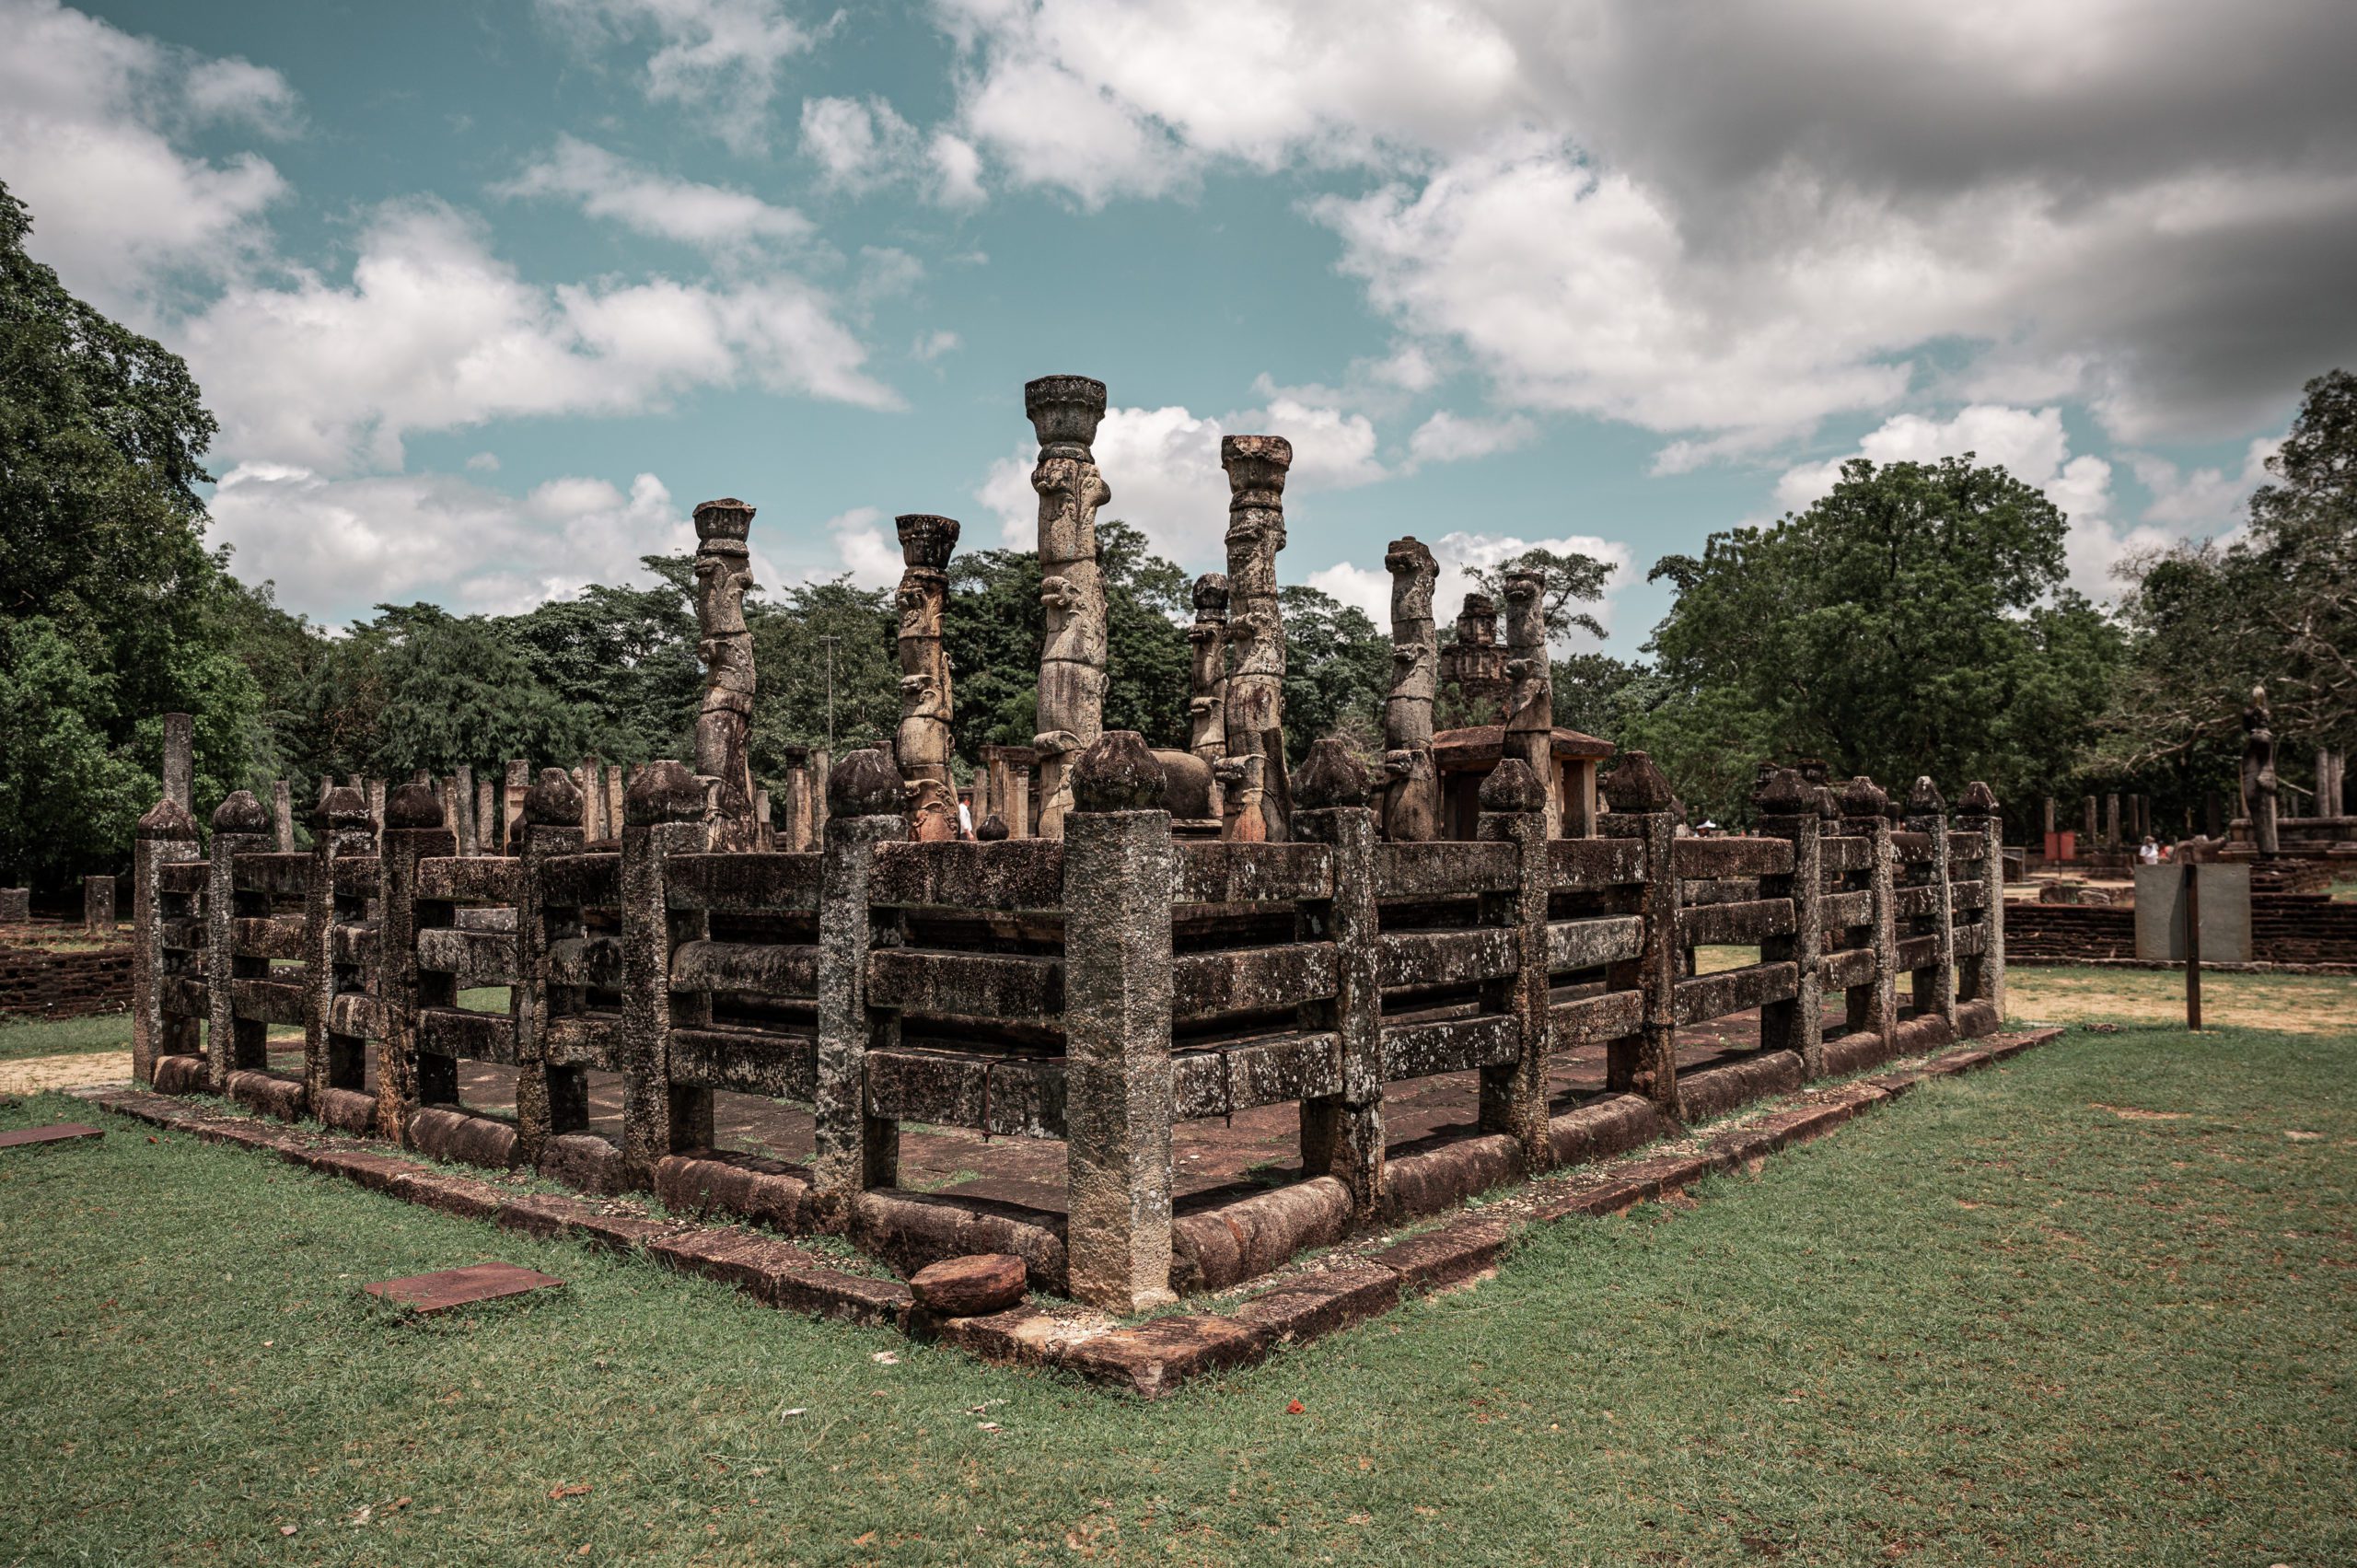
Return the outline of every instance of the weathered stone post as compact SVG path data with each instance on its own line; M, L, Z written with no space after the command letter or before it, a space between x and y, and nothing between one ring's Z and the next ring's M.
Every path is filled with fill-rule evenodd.
M1060 839L1071 800L1069 772L1078 752L1098 738L1106 678L1108 610L1097 554L1096 515L1111 494L1094 460L1091 444L1107 405L1104 383L1079 376L1051 376L1027 383L1025 410L1041 445L1031 482L1039 496L1038 550L1046 626L1038 686L1036 749L1039 754L1039 836Z
M2083 796L2080 851L2083 854L2100 846L2097 801L2093 794Z
M1231 609L1227 633L1234 661L1227 683L1225 736L1227 756L1246 763L1238 772L1245 799L1230 804L1231 838L1283 842L1290 838L1291 803L1283 724L1285 636L1278 596L1276 556L1286 542L1282 494L1293 456L1289 441L1277 436L1225 436L1220 455L1231 486L1230 518L1225 539Z
M2107 792L2104 798L2104 837L2107 847L2117 848L2121 845L2120 800L2118 792Z
M133 900L134 928L133 954L133 1075L137 1084L152 1086L156 1061L165 1055L194 1053L198 1048L198 1019L164 1016L163 997L167 981L178 979L163 943L163 923L189 919L192 898L186 894L163 890L163 865L195 861L200 855L197 823L187 808L166 795L140 819L135 829Z
M365 781L365 789L372 821L380 829L384 824L389 784L385 779L369 779Z
M1214 819L1225 816L1218 769L1226 755L1225 710L1227 677L1226 621L1230 597L1228 580L1224 574L1213 573L1198 576L1193 587L1194 621L1188 633L1190 653L1190 751L1213 769L1208 805Z
M1933 970L1914 971L1913 998L1918 1015L1935 1015L1955 1022L1956 978L1952 867L1949 857L1947 807L1933 780L1920 775L1907 798L1907 830L1930 837L1930 857L1924 882L1931 890L1931 912L1915 922L1915 934L1933 935L1935 960Z
M339 785L324 794L312 819L313 837L305 915L305 1074L307 1103L317 1115L329 1104L329 1089L366 1093L366 1037L336 1029L335 999L341 993L366 991L362 966L338 952L335 929L339 922L357 925L365 917L366 895L338 891L337 865L343 858L370 858L378 853L375 831L361 792Z
M268 813L250 791L238 790L228 796L214 812L206 905L207 923L205 962L208 1002L208 1088L216 1095L226 1094L231 1073L266 1068L266 1024L236 1016L236 983L238 980L268 978L269 958L240 956L235 949L238 919L268 917L267 895L241 892L236 888L235 861L240 855L265 853L270 827Z
M1764 937L1760 944L1761 962L1793 962L1797 970L1796 995L1788 1001L1768 1003L1761 1008L1761 1049L1798 1052L1810 1078L1823 1072L1820 950L1824 925L1819 792L1794 770L1777 769L1753 800L1761 837L1785 839L1793 844L1794 866L1789 877L1762 878L1761 898L1789 898L1794 907L1794 931L1787 935Z
M1303 1031L1335 1035L1341 1094L1302 1100L1300 1132L1305 1174L1332 1176L1350 1189L1355 1216L1372 1220L1381 1202L1384 1160L1381 983L1374 863L1377 830L1365 772L1341 741L1329 738L1313 743L1296 784L1295 829L1300 841L1330 845L1333 873L1331 900L1301 904L1297 923L1298 940L1332 942L1338 958L1335 995L1307 1004L1299 1012Z
M1517 876L1514 892L1482 896L1483 923L1514 926L1517 964L1512 975L1483 984L1484 1011L1506 1013L1515 1019L1519 1050L1514 1063L1480 1068L1479 1123L1484 1132L1508 1133L1520 1144L1526 1170L1538 1171L1552 1164L1548 1100L1550 981L1549 899L1552 880L1544 785L1519 757L1504 757L1482 782L1478 796L1477 838L1481 842L1511 843L1515 847Z
M561 771L552 769L526 796L517 848L522 875L516 921L516 970L510 1003L517 1047L517 1156L519 1165L538 1166L552 1139L586 1131L589 1122L586 1069L577 1064L552 1063L548 1059L549 1025L561 1002L564 1012L578 1011L579 989L568 987L563 998L553 997L548 959L551 943L584 936L580 909L552 904L548 898L547 865L557 856L581 854L585 844L582 800Z
M1029 808L1030 798L1029 772L1034 757L1031 748L987 744L979 749L989 777L988 790L993 810L1007 828L1009 837L1032 837Z
M1985 899L1981 923L1981 951L1960 961L1956 977L1961 998L1987 1002L1995 1009L1997 1024L2002 1028L2005 1014L2005 984L2003 817L1994 793L1984 782L1973 781L1956 802L1956 832L1979 838L1982 847L1982 880Z
M959 523L946 517L914 514L897 517L896 528L905 563L898 592L898 649L902 712L893 750L902 780L912 784L934 784L937 789L919 791L916 837L924 842L944 842L958 837L955 801L950 792L954 703L951 669L942 643L943 621L948 585L946 567L960 533Z
M1521 757L1544 793L1547 836L1560 837L1562 812L1552 748L1551 676L1545 625L1544 575L1535 571L1515 571L1505 577L1508 692L1503 738L1504 754Z
M273 781L272 807L276 852L282 854L294 854L296 847L291 790L288 780L281 778Z
M2251 825L2253 843L2259 854L2270 856L2278 853L2278 781L2276 768L2276 749L2271 729L2271 712L2264 686L2255 686L2241 718L2247 735L2241 770L2242 807Z
M752 642L743 613L743 596L752 581L746 541L756 509L733 497L702 503L694 509L693 522L700 541L695 560L700 658L704 667L704 687L695 728L695 772L717 780L717 819L711 831L716 848L750 849L754 835L749 734L756 686Z
M116 928L116 878L111 875L90 875L84 877L84 923L86 934L111 937Z
M377 1129L380 1135L408 1144L411 1119L424 1106L456 1106L459 1100L456 1058L420 1051L420 1008L455 1003L455 976L424 974L417 963L417 938L422 930L447 928L455 916L449 901L421 898L419 867L422 860L454 855L457 839L445 824L440 805L430 787L411 783L392 790L386 802L379 853L377 1003L383 1028L378 1060Z
M193 813L193 716L186 713L168 713L163 715L163 796L185 810Z
M476 792L471 765L462 763L456 766L451 780L451 802L450 823L457 837L459 855L473 856L480 853L476 811Z
M504 822L499 804L500 785L487 773L476 783L477 853L488 855L505 853Z
M1845 785L1840 801L1846 834L1869 840L1869 865L1866 879L1871 894L1874 972L1871 983L1846 990L1845 1028L1849 1032L1875 1032L1887 1050L1894 1043L1897 1025L1896 978L1898 962L1895 910L1896 871L1887 793L1863 774Z
M1391 602L1393 673L1385 708L1387 787L1384 812L1385 837L1393 842L1422 842L1440 837L1440 797L1432 749L1438 676L1438 653L1433 607L1438 566L1429 549L1411 535L1391 542L1385 562L1392 580Z
M1074 1298L1109 1311L1132 1313L1168 1302L1171 1256L1172 945L1169 909L1176 865L1161 770L1134 731L1108 733L1082 755L1071 779L1074 807L1064 834L1065 995L1069 1284Z
M1643 1017L1640 1033L1607 1044L1607 1086L1611 1091L1643 1093L1667 1114L1677 1115L1675 993L1682 953L1677 927L1681 888L1675 863L1677 803L1668 783L1644 750L1620 752L1604 790L1613 808L1603 819L1603 837L1641 839L1645 846L1642 947L1638 958L1614 964L1607 970L1609 989L1641 991Z
M776 848L784 853L800 853L811 847L809 838L808 747L786 744L779 749L786 771L779 787L775 826Z
M706 816L711 794L703 781L675 761L663 759L644 768L627 792L619 854L622 981L621 1054L624 1079L622 1180L632 1190L648 1185L656 1161L682 1149L708 1146L711 1136L711 1091L674 1086L669 1074L670 1032L682 1005L695 1007L698 999L673 1000L668 986L672 955L679 942L702 937L707 918L699 912L674 912L668 905L667 861L672 855L711 850L714 831Z
M867 997L868 956L875 947L900 943L900 918L874 909L868 898L877 844L909 838L904 784L884 750L872 749L850 752L827 778L829 814L822 854L819 893L813 1194L831 1224L842 1223L857 1192L897 1183L898 1123L869 1114L865 1067L869 1049L898 1039L898 1015L870 1008Z

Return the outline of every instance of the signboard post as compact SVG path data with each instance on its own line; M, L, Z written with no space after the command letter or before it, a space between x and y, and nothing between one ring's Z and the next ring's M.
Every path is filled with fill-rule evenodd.
M2139 865L2135 871L2135 932L2137 958L2148 961L2180 962L2186 964L2188 1026L2197 1031L2200 1026L2200 968L2202 963L2240 963L2251 961L2251 922L2248 865L2188 862L2177 865Z

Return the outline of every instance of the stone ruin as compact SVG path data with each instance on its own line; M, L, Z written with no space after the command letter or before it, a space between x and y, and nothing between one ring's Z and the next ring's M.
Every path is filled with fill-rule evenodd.
M1762 781L1759 837L1686 838L1668 783L1641 751L1582 790L1552 730L1537 581L1507 582L1506 633L1435 645L1431 553L1411 538L1393 543L1395 673L1379 778L1332 738L1287 772L1276 572L1289 447L1277 436L1229 436L1227 570L1196 584L1188 747L1158 753L1100 723L1107 652L1094 518L1110 492L1090 452L1105 389L1082 377L1030 384L1047 628L1033 746L985 749L973 837L958 833L948 771L956 708L939 634L955 521L905 515L899 633L904 714L891 746L813 761L766 827L744 756L755 671L741 630L748 505L731 499L696 508L704 684L693 768L511 770L498 796L466 777L322 792L306 852L251 793L222 801L203 842L187 800L168 795L140 821L134 878L135 1076L158 1091L198 1091L436 1156L533 1171L593 1193L652 1191L676 1211L727 1213L777 1231L838 1233L901 1271L978 1252L1019 1256L1032 1289L1120 1314L1252 1280L1306 1250L1441 1212L1490 1187L1630 1149L1751 1100L1995 1028L2004 1005L1998 803L1978 784L1953 808L1922 778L1896 813L1870 780L1835 790L1784 769ZM1062 1149L1056 1192L1028 1202L913 1191L900 1183L900 1127L911 1122ZM1269 1106L1296 1108L1299 1174L1267 1189L1190 1186L1173 1157L1191 1128ZM1496 707L1464 838L1451 840L1433 711L1444 678ZM808 1108L813 1152L798 1165L723 1146L717 1107L782 1102ZM1387 1127L1387 1098L1433 1078L1462 1085L1470 1124L1403 1140ZM1698 943L1757 947L1756 963L1691 977L1680 956ZM271 1061L271 1026L302 1029L300 1060ZM1698 1049L1693 1029L1731 1016L1745 1038ZM512 1095L512 1114L466 1103L485 1081ZM476 986L508 987L504 1012L461 1005Z

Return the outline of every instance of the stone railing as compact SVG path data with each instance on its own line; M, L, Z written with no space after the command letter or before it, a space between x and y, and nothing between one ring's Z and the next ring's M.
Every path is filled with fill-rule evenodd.
M1294 784L1293 842L1174 839L1155 764L1134 736L1113 734L1083 753L1062 840L913 842L902 782L880 751L855 752L831 770L819 846L804 852L714 852L703 784L674 762L641 769L625 799L618 842L585 843L580 792L556 769L529 791L508 856L463 856L430 788L396 789L377 832L357 794L331 793L305 854L271 851L266 814L241 794L216 811L206 852L188 814L168 801L142 821L135 871L135 1073L159 1089L204 1090L446 1156L529 1167L593 1191L652 1189L677 1207L724 1207L789 1228L831 1228L903 1266L968 1250L1020 1252L1039 1284L1118 1311L1235 1283L1360 1228L1434 1212L1493 1183L1625 1148L1753 1098L1995 1028L2003 1011L2003 943L1996 802L1975 784L1954 815L1922 780L1897 822L1871 783L1831 796L1782 773L1762 793L1760 837L1680 838L1667 786L1641 752L1623 757L1598 839L1549 839L1542 790L1516 760L1485 784L1474 842L1384 842L1364 775L1336 743L1321 742ZM1066 1145L1066 1213L958 1203L899 1187L898 1127L907 1121ZM1173 1202L1173 1125L1298 1103L1303 1179L1211 1206ZM1479 1131L1436 1147L1387 1150L1386 1086L1451 1072L1479 1075ZM809 1106L815 1147L807 1167L714 1152L715 1095L760 1096ZM1678 1029L1758 1008L1759 1047L1680 1074ZM1581 1049L1602 1052L1605 1092L1559 1109L1549 1067ZM490 1116L460 1103L467 1062L512 1073L513 1108ZM1759 948L1755 964L1692 976L1682 954L1722 944ZM264 1034L274 1024L304 1029L300 1074L271 1072ZM592 1132L592 1095L619 1093L619 1139ZM506 987L503 1011L462 1005L481 986ZM1847 1022L1826 1038L1824 1001L1839 991Z

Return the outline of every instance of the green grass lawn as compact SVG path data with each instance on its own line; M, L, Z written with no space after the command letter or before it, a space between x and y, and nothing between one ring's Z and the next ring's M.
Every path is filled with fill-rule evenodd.
M0 1153L0 1562L1225 1562L2340 1563L2357 1560L2357 1291L2351 1291L2357 1038L2134 1028L2071 1036L1994 1071L1935 1085L1689 1202L1533 1233L1492 1280L1147 1406L867 1330L793 1319L647 1265L434 1214L260 1158L110 1118L103 1144ZM411 1319L360 1294L365 1281L492 1258L525 1262L570 1280L567 1290L433 1320ZM6 1126L94 1113L54 1095L0 1109Z
M61 1054L130 1050L132 1041L132 1020L128 1012L69 1019L0 1018L0 1062Z

